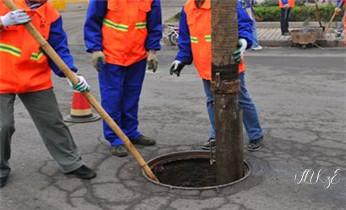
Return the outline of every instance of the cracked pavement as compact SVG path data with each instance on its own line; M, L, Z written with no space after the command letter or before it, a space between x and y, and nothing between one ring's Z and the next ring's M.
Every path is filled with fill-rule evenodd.
M68 124L86 163L97 170L98 177L90 181L83 181L63 175L46 150L27 112L18 99L15 106L16 131L12 144L13 153L10 161L12 172L8 185L0 191L0 209L67 210L112 210L183 210L212 209L220 210L239 209L253 210L262 209L298 210L305 209L346 209L346 129L346 103L345 50L277 48L247 53L247 82L248 88L258 108L262 126L265 130L264 149L254 153L245 152L244 157L252 165L252 174L247 180L233 186L216 190L179 190L158 186L146 180L138 166L131 156L124 158L111 157L107 143L102 138L101 121L84 124ZM179 78L169 76L168 68L176 52L176 48L164 47L159 55L160 65L157 74L147 73L140 104L140 127L144 134L156 138L159 144L154 147L138 147L146 161L166 153L197 149L206 141L208 132L208 121L202 84L193 67L187 67ZM78 34L83 21L81 11L64 13L66 29L71 36L70 41L72 51L79 69L91 85L93 93L98 96L97 76L90 64L90 58L83 50L81 38ZM64 79L54 77L55 89L60 106L64 116L69 113L72 92ZM317 181L309 183L310 176L306 182L297 184L305 169L322 170L321 175ZM338 168L335 178L327 189L328 182Z

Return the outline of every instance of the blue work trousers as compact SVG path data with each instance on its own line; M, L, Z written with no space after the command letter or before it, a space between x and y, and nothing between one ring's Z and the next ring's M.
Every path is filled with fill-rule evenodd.
M256 20L253 20L252 30L253 42L252 46L250 47L255 48L259 46L257 34L257 27Z
M126 135L132 140L136 139L142 135L138 129L139 122L138 121L138 114L139 102L142 86L144 80L146 68L146 59L129 66L122 66L110 64L105 64L99 74L99 82L102 106L111 117L119 126ZM105 138L110 142L111 146L117 146L123 144L122 140L114 133L107 123L103 122L103 130Z
M245 83L245 74L241 73L239 76L240 82L240 88L241 88L239 96L239 104L243 114L243 123L249 139L251 141L257 140L263 137L263 132L260 124L255 105L252 100L247 90ZM214 98L210 82L209 80L203 80L204 90L206 95L207 103L206 102L211 127L209 135L209 139L215 139L216 133L215 125L214 102Z

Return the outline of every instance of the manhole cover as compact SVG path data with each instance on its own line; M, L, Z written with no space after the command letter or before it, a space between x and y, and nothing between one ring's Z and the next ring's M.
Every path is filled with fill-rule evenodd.
M210 165L209 156L210 158L210 153L205 151L188 151L184 152L172 153L160 156L149 161L148 164L160 181L160 184L154 181L147 177L143 171L144 176L150 181L156 184L167 187L171 188L184 189L208 189L219 188L229 186L235 184L244 180L249 176L251 171L249 165L244 161L244 176L240 179L233 182L221 185L217 185L216 180L216 164Z

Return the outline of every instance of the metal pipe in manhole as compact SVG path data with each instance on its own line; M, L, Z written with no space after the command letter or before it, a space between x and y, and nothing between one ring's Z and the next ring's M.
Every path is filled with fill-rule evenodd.
M217 189L233 185L242 181L246 179L251 173L251 169L249 164L244 160L244 172L243 176L239 179L232 182L221 185L218 185L216 181L216 164L210 165L210 152L195 150L197 151L190 151L171 153L159 156L153 159L148 162L148 166L152 169L153 173L157 176L161 183L159 183L149 178L143 171L143 175L151 182L161 186L167 187L171 189L198 190Z

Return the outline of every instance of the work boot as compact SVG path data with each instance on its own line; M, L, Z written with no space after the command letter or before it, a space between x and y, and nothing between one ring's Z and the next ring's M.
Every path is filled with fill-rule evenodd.
M248 151L252 152L260 150L262 147L262 145L263 137L260 138L255 140L250 140L249 144L247 145Z
M127 150L125 149L123 145L117 145L119 146L115 146L111 148L111 154L115 156L122 157L126 157L128 154Z
M143 135L142 135L136 139L131 140L132 143L138 145L148 146L152 146L156 144L156 141L155 140L150 138Z
M4 176L6 177L1 177L0 180L0 188L2 188L6 185L8 180L8 176Z
M96 172L95 172L91 169L84 165L81 166L81 167L71 172L65 174L69 175L73 175L78 178L81 179L92 179L96 177Z
M201 146L201 149L206 150L210 150L212 146L213 151L215 149L216 145L216 140L214 138L210 138L212 139L209 139L206 143Z

